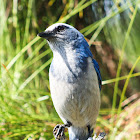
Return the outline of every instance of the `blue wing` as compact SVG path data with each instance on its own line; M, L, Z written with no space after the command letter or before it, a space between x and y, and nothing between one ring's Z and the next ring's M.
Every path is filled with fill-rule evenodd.
M98 81L100 90L101 90L102 80L99 67L98 62L97 64L96 60L93 59L92 62L93 60L94 67L96 71L98 77Z
M94 67L96 71L98 77L98 81L100 90L101 90L102 80L99 66L97 62L95 61L97 60L92 59ZM86 47L85 50L86 50L84 55L87 57L92 57L93 59L93 56L90 50L87 42L85 42L84 46Z
M93 56L89 48L89 46L86 40L82 40L81 47L80 46L81 49L80 54L81 52L82 56L87 57L91 57L93 62L94 67L98 77L98 81L100 90L101 90L102 81L99 67L98 63L96 62L97 61L93 59ZM85 50L82 50L83 49Z

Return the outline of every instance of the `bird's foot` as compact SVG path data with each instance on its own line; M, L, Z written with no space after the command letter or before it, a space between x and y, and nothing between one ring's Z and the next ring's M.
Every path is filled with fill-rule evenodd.
M57 124L53 130L53 133L56 140L64 140L65 138L65 133L64 135L65 127L64 125Z
M64 132L66 127L70 127L72 124L70 122L66 122L68 123L63 125L57 124L53 130L53 133L56 140L64 140L65 139L65 135Z
M100 140L105 139L103 138L107 135L105 134L107 133L101 132L97 138L96 132L95 135L94 133L93 140Z

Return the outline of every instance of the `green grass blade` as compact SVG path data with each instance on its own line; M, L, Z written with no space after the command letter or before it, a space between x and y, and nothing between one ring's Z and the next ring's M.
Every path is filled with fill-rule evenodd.
M127 79L128 77L133 78L139 76L140 76L140 72L139 72L137 73L136 73L129 75L124 76L116 78L103 81L102 80L102 85L110 84L115 82L118 81Z
M7 66L8 71L13 65L25 52L34 44L40 39L39 37L35 37L32 41L27 44L17 55L13 58Z
M25 81L19 88L18 92L16 93L18 93L23 89L25 88L25 85L26 87L28 83L38 74L51 63L52 59L51 57L46 63L45 63L38 69L29 77L25 80Z
M125 83L123 89L121 96L121 97L118 110L118 116L120 114L122 106L121 108L121 106L124 99L125 94L129 81L134 70L137 64L140 60L140 55L131 69Z
M134 18L135 19L138 7L138 4L136 4L135 11L134 10L133 15L130 22L128 29L126 33L125 39L123 44L121 53L118 66L117 71L116 77L117 79L120 75L122 63L124 54L125 48L126 47L129 36L130 33L134 22ZM116 80L115 84L113 97L112 110L112 116L114 114L114 110L116 106L117 95L118 91L118 86L119 82L117 81Z
M23 45L24 47L27 42L30 34L29 34L30 20L31 20L32 8L33 0L29 0L28 4L28 8L26 20L25 29L23 41Z
M75 9L74 9L67 15L62 19L61 19L57 22L65 22L73 16L77 14L77 13L81 11L90 5L94 2L98 0L91 0L87 2L80 7L79 6Z

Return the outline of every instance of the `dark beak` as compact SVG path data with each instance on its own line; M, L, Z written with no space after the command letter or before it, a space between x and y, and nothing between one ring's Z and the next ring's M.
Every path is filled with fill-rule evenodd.
M44 32L46 31L39 33L38 32L37 36L48 39L49 38L53 36L53 33L49 32Z

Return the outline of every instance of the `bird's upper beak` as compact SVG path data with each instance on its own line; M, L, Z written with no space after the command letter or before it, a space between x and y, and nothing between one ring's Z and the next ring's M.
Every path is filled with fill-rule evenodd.
M43 31L45 32L38 33L37 36L47 39L53 36L53 33L51 32Z

